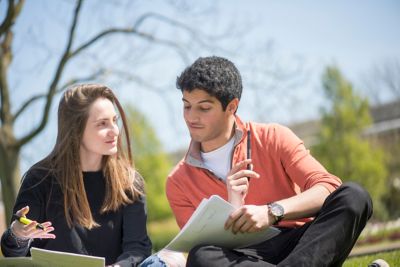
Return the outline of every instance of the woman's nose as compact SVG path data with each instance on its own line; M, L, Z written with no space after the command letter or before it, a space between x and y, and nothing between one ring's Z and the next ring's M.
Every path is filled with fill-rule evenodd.
M117 124L115 123L114 123L111 128L109 132L109 135L116 136L120 135L119 134L119 128Z

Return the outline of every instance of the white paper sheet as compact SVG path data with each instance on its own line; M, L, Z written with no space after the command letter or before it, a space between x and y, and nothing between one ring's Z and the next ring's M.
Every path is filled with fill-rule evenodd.
M274 227L270 227L259 232L253 233L241 233L233 234L231 230L225 230L224 225L228 217L235 209L232 205L217 195L213 195L208 199L204 199L199 205L186 224L178 234L165 248L171 250L183 252L187 252L196 245L207 245L205 244L223 246L229 248L238 248L256 244L271 238L278 234L280 231Z
M56 267L54 266L61 267L81 266L90 267L104 267L105 263L105 259L101 257L97 257L78 254L62 252L47 250L33 247L30 249L31 253L31 257L20 257L0 258L0 266L9 267Z

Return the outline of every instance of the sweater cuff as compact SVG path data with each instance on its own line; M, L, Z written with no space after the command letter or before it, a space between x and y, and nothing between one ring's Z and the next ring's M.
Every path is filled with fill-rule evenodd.
M4 256L15 257L22 256L26 256L28 253L29 247L33 239L23 239L16 236L12 231L10 227L9 227L4 233L1 239L1 246Z

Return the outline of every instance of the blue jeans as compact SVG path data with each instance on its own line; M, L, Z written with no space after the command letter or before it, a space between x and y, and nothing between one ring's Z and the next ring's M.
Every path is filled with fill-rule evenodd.
M153 254L144 260L139 266L140 267L167 267L166 263L160 258L156 255L158 254Z

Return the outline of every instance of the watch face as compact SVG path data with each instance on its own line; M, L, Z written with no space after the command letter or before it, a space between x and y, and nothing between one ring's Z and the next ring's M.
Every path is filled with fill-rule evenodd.
M278 217L282 217L284 215L284 211L282 206L278 204L275 203L271 205L271 212L274 216Z

